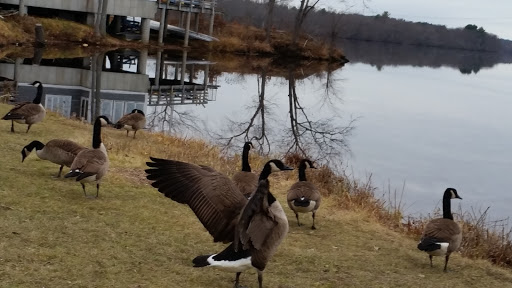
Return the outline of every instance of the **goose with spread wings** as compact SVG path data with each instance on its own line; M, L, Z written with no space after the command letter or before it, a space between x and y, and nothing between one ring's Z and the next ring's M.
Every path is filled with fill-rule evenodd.
M179 203L186 204L190 207L203 225L213 237L215 242L231 243L221 253L197 256L193 261L195 267L202 267L211 266L223 270L236 273L235 287L239 287L239 277L242 272L252 267L257 269L259 287L262 288L263 272L267 263L288 232L288 223L287 218L280 204L270 191L268 177L273 172L285 170L294 170L279 160L274 159L266 163L259 177L258 187L250 199L246 198L228 177L207 166L203 166L172 160L159 159L151 157L152 162L146 162L150 169L146 170L147 178L152 181L152 186L156 188L167 197Z

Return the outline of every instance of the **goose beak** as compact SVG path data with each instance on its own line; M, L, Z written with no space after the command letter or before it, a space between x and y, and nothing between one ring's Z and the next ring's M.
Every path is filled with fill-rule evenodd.
M294 168L290 167L285 165L281 170L294 170Z
M464 199L459 196L455 197L461 200Z

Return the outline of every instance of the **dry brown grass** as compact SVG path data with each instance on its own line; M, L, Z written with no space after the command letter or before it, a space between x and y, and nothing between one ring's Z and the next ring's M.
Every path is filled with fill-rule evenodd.
M89 26L81 24L71 21L53 18L43 18L27 16L11 15L0 21L0 45L16 43L31 44L35 38L35 25L38 23L42 24L46 40L49 45L54 45L74 43L78 45L86 43L91 45L104 46L110 46L114 47L127 45L127 43L109 36L105 37L95 37L93 29Z
M193 269L190 260L198 254L220 251L224 245L214 243L189 208L165 198L145 182L143 170L149 155L208 165L230 176L240 168L240 156L222 157L218 148L199 140L185 139L140 131L137 138L126 137L123 131L107 128L103 130L103 138L109 152L111 169L102 185L99 200L84 199L79 183L50 177L57 172L57 166L32 155L22 163L20 153L22 146L35 139L45 142L54 138L67 138L90 146L92 125L62 118L50 112L43 122L33 126L30 133L9 133L9 121L0 121L0 151L3 163L0 167L0 266L0 278L4 287L231 287L234 275L212 269ZM265 270L264 287L495 287L511 287L512 271L491 265L488 261L466 259L455 253L450 262L451 273L442 273L442 260L436 259L434 269L429 268L427 256L416 249L416 241L379 223L379 215L367 212L386 205L371 199L372 191L365 185L335 177L327 168L308 173L308 178L321 186L324 194L324 201L317 215L317 230L297 226L293 214L285 205L286 191L297 178L296 171L289 173L282 172L271 176L271 190L283 205L290 221L290 232ZM242 282L249 287L257 287L256 272L250 271L242 275ZM251 154L251 164L258 172L267 159ZM5 114L11 106L0 104L0 115ZM303 220L306 224L312 219L303 215Z
M251 55L279 56L282 58L307 59L312 60L337 61L343 60L343 54L337 47L331 54L328 45L311 37L304 36L300 38L296 46L292 45L290 33L282 31L272 31L270 45L266 40L265 31L261 29L236 23L225 23L219 20L215 35L219 40L218 42L212 42L209 47L215 52L224 52ZM196 41L192 46L198 48L202 45Z

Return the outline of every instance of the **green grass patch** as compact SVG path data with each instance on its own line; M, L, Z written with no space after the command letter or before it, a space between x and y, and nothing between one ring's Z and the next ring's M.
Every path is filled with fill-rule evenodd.
M240 166L240 157L226 158L220 156L219 149L198 140L187 140L155 133L137 132L137 139L126 137L124 131L107 128L103 130L103 140L108 149L111 167L102 185L99 199L85 199L78 183L72 180L51 178L58 172L58 166L31 155L22 164L20 152L23 146L36 139L44 142L56 138L72 139L87 146L91 144L92 126L49 113L44 121L33 126L28 134L24 133L25 126L14 124L18 133L9 133L10 121L0 121L0 152L3 160L0 170L0 276L2 287L232 287L234 274L206 268L200 269L192 268L191 261L196 255L220 251L225 245L212 243L212 239L189 209L164 197L147 183L143 170L149 155L169 158L209 165L231 176ZM283 173L271 176L271 189L287 212L290 223L290 232L267 267L264 276L264 286L285 288L302 287L511 287L512 273L482 260L470 260L455 253L449 262L450 273L442 273L443 259L435 258L435 268L430 269L427 255L416 250L416 242L408 237L383 226L365 212L354 209L341 209L338 196L327 196L317 214L317 231L309 230L311 218L305 215L301 218L305 226L297 227L294 216L285 205L286 189L296 180L296 173ZM241 282L249 287L258 287L255 270L242 274ZM251 164L258 171L266 159L251 154ZM0 104L0 114L4 115L12 106ZM95 188L90 184L87 188L92 194Z

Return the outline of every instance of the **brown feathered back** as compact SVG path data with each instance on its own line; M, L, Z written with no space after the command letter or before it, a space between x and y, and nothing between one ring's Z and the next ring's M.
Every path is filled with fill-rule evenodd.
M239 222L237 226L237 234L235 240L235 245L236 249L249 249L251 252L251 262L253 266L262 271L264 270L268 261L273 255L280 244L284 239L288 231L289 227L287 218L280 204L269 191L269 180L260 180L256 191L252 196L241 214ZM237 247L239 242L243 247Z
M122 128L125 126L129 126L133 130L139 130L144 128L146 124L146 119L144 115L140 113L134 112L135 113L130 113L125 115L119 119L115 125L116 128Z
M241 193L247 198L251 196L251 194L255 192L258 186L258 180L259 176L256 174L251 172L243 171L238 171L238 172L234 174L232 179Z
M315 201L316 203L314 210L317 210L320 205L321 201L321 195L318 190L316 186L312 183L307 181L300 181L293 184L288 191L287 198L289 205L292 200L303 197L310 200ZM292 207L289 208L293 209Z
M448 249L448 253L455 251L459 248L462 240L462 232L459 225L454 221L450 219L440 218L431 220L426 226L422 238L432 238L436 239L440 242L445 242L449 243Z
M37 153L41 159L48 160L54 163L70 167L78 153L87 148L70 140L58 139L53 139L48 142L45 146L42 151Z
M96 181L98 181L107 173L109 166L109 162L108 157L105 152L100 149L86 149L78 153L73 162L70 169L71 171L78 170L82 173L87 174L95 175Z

